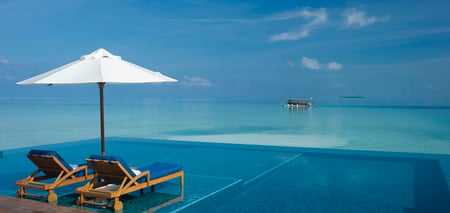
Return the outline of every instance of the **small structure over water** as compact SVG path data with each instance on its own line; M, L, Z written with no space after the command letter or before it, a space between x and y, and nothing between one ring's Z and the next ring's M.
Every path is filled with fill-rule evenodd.
M313 102L312 98L307 99L301 98L289 98L287 102L280 104L284 107L291 108L297 108L310 107L314 106L314 102Z

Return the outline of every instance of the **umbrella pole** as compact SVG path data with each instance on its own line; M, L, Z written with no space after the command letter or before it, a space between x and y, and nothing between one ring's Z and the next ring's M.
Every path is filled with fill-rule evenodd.
M104 104L103 91L105 83L103 82L99 82L98 85L99 85L100 95L100 119L101 137L101 154L102 156L105 155L105 142L104 135L105 137L104 130Z

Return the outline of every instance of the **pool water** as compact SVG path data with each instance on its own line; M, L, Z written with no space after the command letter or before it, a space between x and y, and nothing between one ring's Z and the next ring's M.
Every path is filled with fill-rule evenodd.
M120 155L131 166L143 166L156 161L181 164L185 172L185 187L180 187L178 178L158 185L153 193L147 190L145 194L133 193L123 197L124 212L314 212L450 212L450 196L449 192L450 170L450 155L421 154L327 149L228 144L129 138L107 138L106 151L107 155ZM0 194L14 197L17 188L14 184L15 180L23 179L33 172L36 167L24 156L31 148L3 150L0 159L1 173ZM96 154L101 149L98 140L85 140L65 143L31 147L39 149L49 149L57 151L66 161L80 163L91 154ZM81 184L58 188L58 205L77 207L75 203L77 196L73 190ZM101 212L113 212L109 209L86 207L84 209Z

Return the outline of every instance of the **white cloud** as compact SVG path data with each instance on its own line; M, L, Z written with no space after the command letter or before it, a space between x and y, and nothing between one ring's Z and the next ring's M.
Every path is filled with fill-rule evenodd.
M299 31L289 32L280 33L269 37L270 41L296 40L298 40L309 36L310 32L316 28L319 25L327 21L328 16L325 8L321 8L313 11L308 8L303 8L301 9L282 13L273 15L274 16L269 17L269 20L277 21L286 20L301 17L310 21L307 24L303 25Z
M301 18L307 21L305 25L297 27L297 31L284 32L269 36L269 40L274 41L294 40L298 40L309 36L311 32L321 24L327 21L328 17L327 11L325 8L313 9L305 7L306 8L295 9L297 10L286 11L274 14L259 18L248 18L226 19L216 18L198 19L183 19L183 21L191 22L206 23L255 23L276 22L289 20Z
M330 62L327 64L322 65L319 61L319 60L306 57L302 57L301 62L303 67L306 67L307 69L318 70L324 69L333 70L338 70L342 69L342 64L341 64L337 62Z
M313 26L327 21L327 18L328 16L325 8L321 8L315 11L309 11L304 9L302 13L303 17L307 18L308 19L312 19L312 21L308 23L305 27L310 28Z
M303 10L295 10L293 11L287 11L271 15L266 18L266 20L271 21L279 21L292 19L302 17L303 15Z
M312 69L316 70L320 69L321 66L320 65L319 61L314 59L306 58L308 57L303 57L301 61L303 66L309 69Z
M319 22L326 21L327 17L326 9L325 8L321 8L315 11L310 11L309 8L302 8L295 10L291 11L287 11L275 14L272 15L266 18L266 20L273 21L277 21L286 20L303 17L303 18L310 19L312 18L314 20L311 22Z
M334 62L330 62L329 64L328 62L327 69L332 70L339 70L343 67L342 66L340 63Z
M271 41L276 41L293 40L298 40L302 38L306 37L309 35L309 31L307 30L302 30L304 31L296 32L288 32L275 35L269 37Z
M367 16L365 11L360 10L353 8L351 8L344 11L343 14L345 21L345 26L348 27L354 27L358 28L366 26L373 24L377 22L384 22L388 20L389 18L388 16L382 17L369 17Z
M316 21L320 21L327 18L326 9L321 8L316 11L309 11L307 7L299 9L272 14L264 17L258 18L219 18L189 19L183 19L182 21L190 22L209 23L243 23L264 22L281 21L293 19L297 18L314 19L312 22ZM324 12L323 14L322 9Z
M213 85L209 80L201 78L202 77L194 77L184 76L184 80L182 82L181 81L182 85L191 86L197 86L208 87L212 87Z
M0 64L10 64L10 63L7 59L1 58L0 59Z

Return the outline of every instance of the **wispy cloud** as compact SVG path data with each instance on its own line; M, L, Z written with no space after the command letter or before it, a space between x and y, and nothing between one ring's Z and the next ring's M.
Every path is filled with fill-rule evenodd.
M329 64L328 62L327 69L332 70L339 70L343 67L342 66L340 63L334 62L330 62Z
M300 10L286 11L265 16L257 18L213 18L187 19L177 20L180 21L190 22L207 23L246 23L261 22L265 22L280 21L293 19L306 16L305 15L304 8Z
M0 64L6 64L4 65L10 64L9 60L2 58L0 58Z
M315 10L308 8L303 8L297 10L284 12L272 15L266 18L266 20L275 21L280 21L293 19L300 18L306 19L308 21L305 25L301 26L299 30L295 31L285 32L269 36L269 40L276 42L276 41L297 40L304 38L309 36L312 31L316 29L320 26L328 21L328 14L326 8L320 8ZM388 15L382 17L368 16L365 11L354 8L345 9L342 15L344 18L344 28L359 28L378 23L385 22L389 20L389 15Z
M206 87L210 87L214 86L209 80L199 77L194 77L184 76L184 80L181 83L186 86L197 86Z
M302 57L301 64L302 62L302 66L308 69L317 70L323 69L334 70L338 70L342 69L342 64L335 62L329 62L328 64L324 65L323 65L318 61L320 60L304 57Z
M272 41L276 41L293 40L298 40L306 37L309 35L309 31L307 30L301 30L303 31L295 32L287 32L274 35L269 38Z
M303 57L301 61L302 62L302 66L307 67L305 68L317 70L320 69L320 64L318 60L313 59L305 57Z
M286 20L303 17L310 16L310 14L311 12L306 9L308 8L303 8L295 10L287 11L286 11L270 15L265 18L266 20L275 21L279 21Z
M281 21L295 19L297 18L314 19L310 22L315 22L319 21L324 18L326 21L327 16L325 8L321 8L315 11L312 11L308 8L302 8L300 9L280 12L278 13L270 14L257 18L211 18L189 19L180 19L182 20L175 19L175 21L196 22L211 23L237 23L260 22L266 22ZM173 19L162 19L168 21L174 21Z
M309 20L309 22L301 27L299 31L285 32L270 36L269 39L272 41L296 40L298 40L309 36L310 32L316 28L319 25L327 21L328 16L325 8L321 8L316 10L311 10L308 8L303 8L295 11L285 12L278 14L273 15L268 19L273 20L284 20L298 18L303 18Z
M365 11L359 10L355 8L348 8L350 9L346 9L343 13L343 16L345 20L345 27L349 28L352 27L360 28L363 27L379 22L384 22L388 20L389 16L380 17L376 17L372 16L373 17L367 16L367 15Z
M197 23L214 24L228 23L235 24L260 23L265 24L271 22L277 22L296 19L303 19L308 22L302 26L300 25L297 27L297 31L284 32L269 36L269 40L272 41L297 40L309 36L311 31L313 30L320 24L327 21L328 16L325 8L320 8L315 10L308 8L302 8L293 10L276 13L254 18L210 18L190 19L174 20L176 21L180 21ZM174 21L173 19L168 21Z

